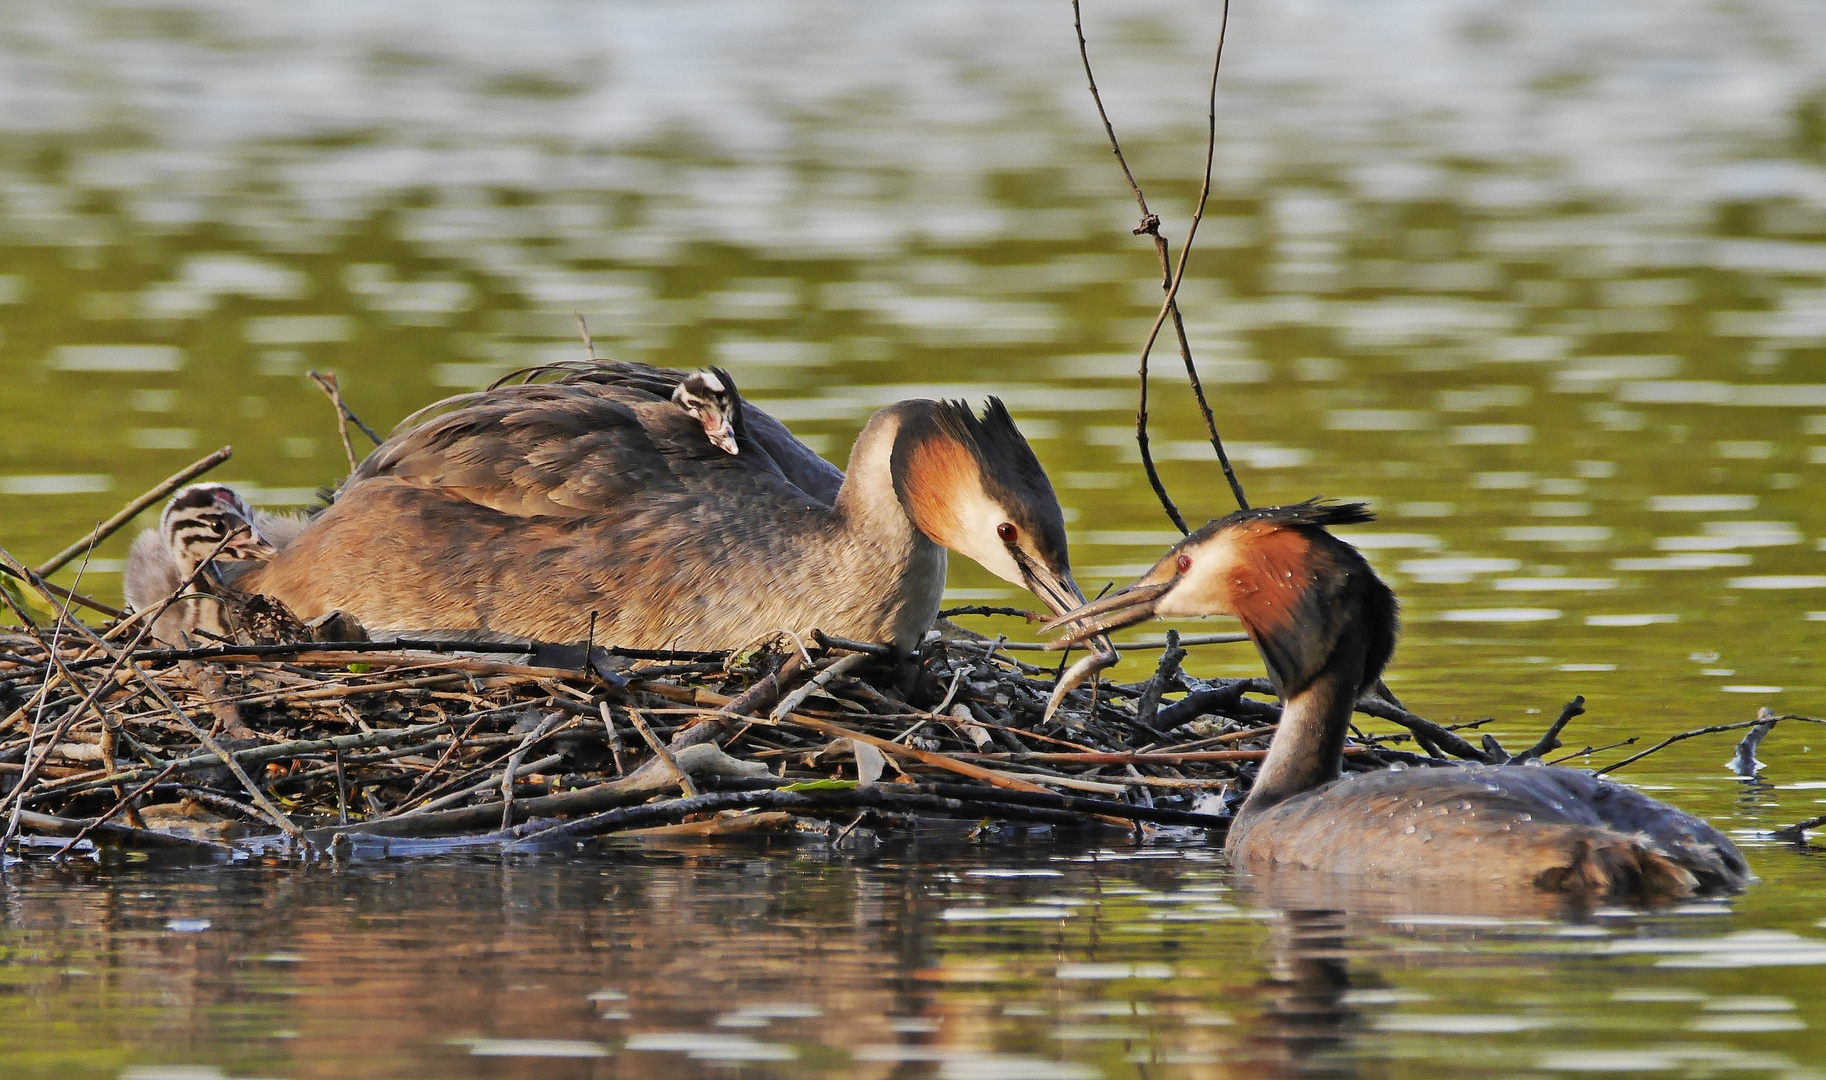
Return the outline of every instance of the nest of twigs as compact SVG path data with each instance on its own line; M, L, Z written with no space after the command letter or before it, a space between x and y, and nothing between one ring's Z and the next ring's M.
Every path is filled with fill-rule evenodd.
M475 844L522 848L609 834L773 832L864 844L883 833L945 823L954 830L998 823L1071 829L1224 828L1234 792L1246 789L1281 712L1265 679L1202 681L1179 670L1184 653L1172 639L1146 682L1075 688L1050 719L1042 719L1059 670L1020 661L1006 646L945 623L908 659L872 643L783 635L737 654L416 641L223 645L181 651L114 645L103 632L68 621L0 635L0 812L23 851L163 850L219 855L432 850ZM1370 698L1359 710L1407 727L1424 754L1390 748L1409 734L1353 739L1346 767L1507 759L1385 701Z

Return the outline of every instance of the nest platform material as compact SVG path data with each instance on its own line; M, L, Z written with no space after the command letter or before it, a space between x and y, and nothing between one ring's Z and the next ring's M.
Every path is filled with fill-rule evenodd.
M0 805L27 851L174 850L207 855L439 850L476 844L523 848L610 834L780 832L845 840L934 823L1010 822L1064 829L1225 828L1228 794L1247 784L1280 715L1266 679L1203 681L1179 671L1184 652L1171 636L1156 674L1141 684L1080 687L1043 723L1056 671L1018 660L1004 645L945 623L908 659L869 643L781 635L741 653L701 653L421 641L223 645L191 650L125 649L68 620L54 628L0 634ZM1390 748L1407 734L1355 740L1346 767L1497 759L1444 728L1373 699L1362 711L1408 726L1425 755Z

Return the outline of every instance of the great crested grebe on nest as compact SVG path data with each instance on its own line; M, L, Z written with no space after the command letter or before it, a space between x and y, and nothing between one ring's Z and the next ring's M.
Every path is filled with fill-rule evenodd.
M643 365L581 361L530 370L560 375L556 382L501 385L434 405L451 410L408 423L367 458L337 492L332 503L275 556L235 580L240 589L272 595L305 620L339 609L381 633L438 632L547 641L579 641L596 615L598 640L622 645L690 649L732 648L778 628L880 642L908 652L932 626L943 591L947 549L966 555L1003 579L1032 590L1057 614L1084 602L1070 572L1062 514L1045 472L1002 403L992 398L980 416L961 402L910 399L878 411L857 437L846 476L719 380L736 409L733 455L707 437L709 425L674 399L691 377ZM1088 661L1102 667L1112 658L1105 640Z

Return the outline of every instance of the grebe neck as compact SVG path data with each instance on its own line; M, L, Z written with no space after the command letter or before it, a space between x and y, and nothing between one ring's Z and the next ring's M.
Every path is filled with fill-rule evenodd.
M1239 820L1336 779L1341 775L1343 749L1361 680L1363 663L1362 648L1344 643L1315 678L1285 700L1279 725L1250 793L1236 816Z

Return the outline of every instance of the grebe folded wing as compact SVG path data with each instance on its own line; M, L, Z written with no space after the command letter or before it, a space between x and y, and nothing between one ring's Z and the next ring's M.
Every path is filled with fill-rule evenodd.
M513 515L565 517L603 512L628 499L650 499L667 492L728 492L730 485L757 485L774 497L789 499L799 493L766 455L727 455L705 440L699 422L669 402L637 392L579 393L550 383L504 387L472 398L455 411L433 417L391 439L367 458L343 486L345 492L364 481L386 477Z
M947 550L958 551L1063 612L1084 600L1070 576L1062 513L1043 470L1001 403L991 398L980 418L961 402L907 400L876 412L858 436L835 502L825 505L788 480L765 454L726 455L705 438L701 424L670 401L628 388L534 384L506 386L438 405L453 408L400 431L362 463L330 507L243 586L277 598L306 620L335 609L347 612L372 631L491 631L550 641L578 641L599 622L600 639L638 647L729 648L781 626L913 648L932 623L943 591Z
M825 505L834 505L845 474L792 434L782 423L737 393L738 422L735 434L738 444L752 444L754 450L770 459L793 484ZM628 361L593 360L560 362L531 368L513 374L530 379L546 375L557 376L549 385L566 385L606 391L632 390L670 401L680 385L690 377L686 372Z

